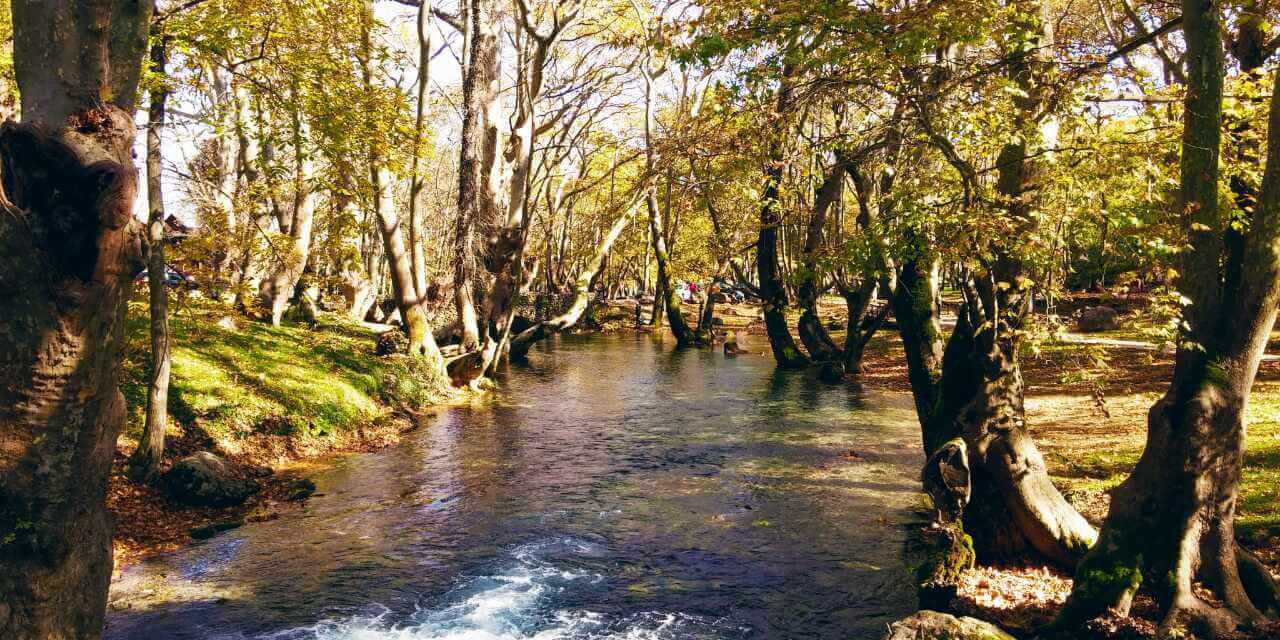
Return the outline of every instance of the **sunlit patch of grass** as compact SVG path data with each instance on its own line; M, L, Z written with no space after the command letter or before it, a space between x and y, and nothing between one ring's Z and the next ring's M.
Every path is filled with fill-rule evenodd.
M1238 506L1237 531L1246 538L1260 538L1280 535L1280 383L1256 383L1250 396L1248 410L1249 422L1248 441Z
M1250 397L1248 411L1248 438L1237 509L1237 532L1244 540L1258 540L1280 535L1280 383L1260 382L1255 385ZM1047 451L1045 455L1055 483L1066 494L1094 494L1111 490L1126 479L1142 453L1141 439L1133 436L1146 432L1145 420L1132 419L1119 422L1113 420L1099 423L1116 432L1115 445L1074 449L1069 455Z
M256 433L324 439L363 426L387 413L386 403L403 399L388 396L390 382L405 379L404 363L374 355L375 333L335 315L324 314L315 328L291 324L275 327L228 313L227 308L208 302L190 303L171 320L172 352L171 415L185 427L196 427L214 441L227 442ZM140 432L145 405L149 359L149 328L146 306L138 300L131 303L128 325L128 346L122 386L131 412L126 434L135 439ZM237 330L220 328L216 322L226 314L235 318Z

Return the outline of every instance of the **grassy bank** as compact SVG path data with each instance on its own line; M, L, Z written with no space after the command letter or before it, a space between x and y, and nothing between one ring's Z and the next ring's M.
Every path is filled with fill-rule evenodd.
M124 563L151 551L172 548L190 539L191 532L207 526L229 526L248 519L268 518L284 506L310 462L331 453L374 449L391 443L414 424L407 416L444 399L438 382L422 374L407 357L378 357L375 353L376 333L335 314L322 314L315 325L293 324L275 327L240 316L224 306L205 301L189 301L171 318L172 364L166 462L206 449L240 463L271 466L278 471L245 506L228 509L196 509L174 504L149 487L135 485L116 472L112 479L108 503L117 517L117 550ZM118 446L117 463L121 463L138 442L143 426L150 361L149 328L146 304L137 299L131 303L122 387L130 413Z

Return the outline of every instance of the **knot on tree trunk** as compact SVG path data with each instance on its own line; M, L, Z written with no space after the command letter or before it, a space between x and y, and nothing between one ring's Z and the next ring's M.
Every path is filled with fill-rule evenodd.
M117 234L132 221L131 211L138 184L134 172L114 158L128 157L128 142L132 140L131 129L121 130L123 112L112 106L74 113L59 136L52 136L37 127L9 122L0 127L0 181L7 207L26 222L34 248L45 256L56 280L71 276L85 282L92 281L100 265L115 270L121 266L115 258L122 253L126 269L140 269L143 256L139 235L133 243L127 234L111 240L103 236ZM129 277L132 273L115 275Z
M960 438L955 438L946 442L929 457L924 466L921 476L924 487L936 510L936 520L941 523L959 522L971 496L970 467L967 444Z

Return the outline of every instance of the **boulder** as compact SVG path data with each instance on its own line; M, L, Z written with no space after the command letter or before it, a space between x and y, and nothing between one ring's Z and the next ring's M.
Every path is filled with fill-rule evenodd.
M377 341L375 351L378 356L387 356L405 353L408 351L409 342L407 334L400 327L395 327L380 334Z
M216 325L225 330L234 332L238 331L238 326L234 318L230 316L224 316L217 321Z
M930 610L923 610L891 624L885 640L1013 640L1015 638L994 625L971 617L959 617Z
M1077 331L1084 333L1106 331L1120 328L1119 313L1112 307L1096 306L1086 308L1081 311L1077 321Z
M316 485L312 480L304 478L299 478L290 483L288 493L285 498L290 501L300 501L306 499L316 492Z
M172 499L181 503L194 506L225 507L239 505L260 489L250 470L238 466L210 452L201 451L179 460L161 479L161 486Z

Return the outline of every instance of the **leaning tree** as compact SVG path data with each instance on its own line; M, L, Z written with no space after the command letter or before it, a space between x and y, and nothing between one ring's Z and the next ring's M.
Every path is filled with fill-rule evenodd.
M132 274L142 265L142 231L131 215L138 182L132 158L135 101L152 8L150 0L14 0L14 66L21 97L21 123L6 122L0 130L0 300L0 471L0 638L91 638L101 634L112 562L110 522L105 504L107 477L126 410L119 386L125 307Z

